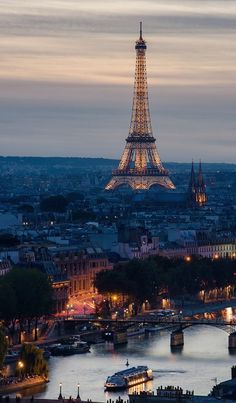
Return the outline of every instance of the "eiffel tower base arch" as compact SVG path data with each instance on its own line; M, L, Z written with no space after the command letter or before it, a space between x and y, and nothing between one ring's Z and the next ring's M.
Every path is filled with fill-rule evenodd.
M133 189L134 190L149 190L152 186L157 185L163 187L167 189L175 189L175 187L171 180L170 180L168 176L127 176L123 175L125 176L113 176L109 183L107 185L105 189L108 190L114 190L117 188L121 186L127 185Z

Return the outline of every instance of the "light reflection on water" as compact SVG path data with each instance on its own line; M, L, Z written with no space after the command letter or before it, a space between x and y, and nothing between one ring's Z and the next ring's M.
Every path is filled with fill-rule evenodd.
M185 342L182 351L170 352L170 331L165 331L149 335L149 337L142 336L129 339L128 344L115 349L112 344L99 344L91 347L91 353L67 357L51 357L49 362L50 370L50 382L39 396L46 398L57 398L59 391L59 383L62 382L63 397L76 397L78 381L80 385L80 395L83 400L91 399L97 401L105 401L111 398L113 400L119 396L127 398L127 391L114 393L104 391L104 384L107 377L115 372L125 369L126 360L129 360L130 366L147 365L154 370L154 381L146 384L132 388L129 392L140 390L154 390L161 385L165 386L169 385L180 386L184 389L194 390L196 394L208 394L214 384L214 377L219 382L230 378L230 367L235 364L236 358L228 353L228 335L226 331L215 327L205 325L191 327L184 330ZM230 308L223 311L223 317L228 320L236 312Z

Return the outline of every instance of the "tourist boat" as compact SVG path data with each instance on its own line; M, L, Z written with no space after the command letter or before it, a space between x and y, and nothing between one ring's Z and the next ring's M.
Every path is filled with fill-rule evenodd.
M72 355L85 353L90 351L90 347L89 346L86 342L80 341L81 342L76 342L72 344L63 344L56 346L55 347L51 349L51 355L56 356L67 356Z
M111 376L108 377L105 384L105 389L108 390L115 390L124 389L149 381L153 379L153 373L151 369L150 369L146 366L136 366L138 367L133 367L116 373Z

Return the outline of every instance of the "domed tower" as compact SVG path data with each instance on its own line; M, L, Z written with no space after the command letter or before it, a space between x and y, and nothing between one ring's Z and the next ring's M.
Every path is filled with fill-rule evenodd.
M135 190L147 190L154 185L158 185L170 189L175 189L174 185L170 179L168 171L163 166L155 142L155 138L153 137L150 113L149 109L148 92L146 66L146 52L147 46L142 34L142 23L140 23L140 34L139 38L136 42L135 48L136 52L136 63L132 113L129 134L126 140L126 145L119 164L118 168L113 171L111 181L106 185L106 190L113 190L122 185L128 185Z

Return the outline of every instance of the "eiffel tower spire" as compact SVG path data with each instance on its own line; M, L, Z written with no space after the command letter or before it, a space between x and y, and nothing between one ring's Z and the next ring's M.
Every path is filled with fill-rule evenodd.
M155 142L155 138L153 137L150 113L149 109L148 92L146 66L146 43L143 38L142 27L142 22L140 22L140 34L135 46L136 54L136 58L135 77L133 99L131 121L129 130L129 134L126 140L126 145L117 169L113 171L112 178L106 187L106 190L112 190L121 185L128 185L133 189L140 189L147 190L154 185L158 185L170 189L174 189L175 187L169 177L168 172L163 167Z

